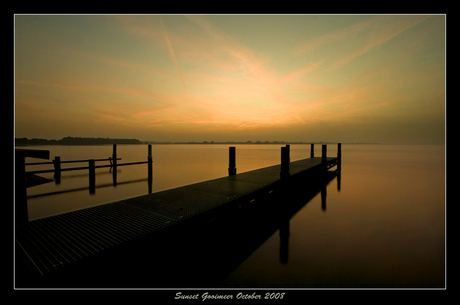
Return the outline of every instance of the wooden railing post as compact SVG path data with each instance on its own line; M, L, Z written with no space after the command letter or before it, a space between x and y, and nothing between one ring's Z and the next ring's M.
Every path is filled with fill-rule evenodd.
M290 158L289 153L290 151L289 146L285 146L287 147L281 147L281 167L280 178L282 179L286 179L290 177Z
M338 150L337 154L338 164L338 169L340 169L341 161L341 154L342 156L341 149L341 143L338 143Z
M117 184L117 145L115 144L113 144L113 150L111 162L112 167L111 170L112 168L113 184L115 188Z
M322 157L321 162L325 168L327 164L327 145L323 144L322 147Z
M337 159L338 157L337 166L337 190L340 191L341 187L341 155L342 157L341 148L341 143L338 143L338 148Z
M95 161L94 159L90 159L89 162L89 190L90 194L95 194Z
M236 166L236 148L234 147L229 147L229 165L228 172L229 176L234 175L235 175L237 171Z
M53 163L55 170L54 176L55 180L55 184L60 184L61 180L61 163L60 156L56 156L54 160L53 159Z
M113 171L116 172L117 170L117 145L115 144L113 144L113 148L112 161Z
M152 193L153 175L153 161L152 150L152 146L150 143L148 146L148 186L149 194Z

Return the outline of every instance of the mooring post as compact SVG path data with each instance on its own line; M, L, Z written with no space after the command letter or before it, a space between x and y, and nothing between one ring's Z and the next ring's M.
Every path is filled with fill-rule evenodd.
M95 161L94 159L90 159L89 162L89 190L90 194L95 194Z
M153 172L153 163L152 150L152 146L150 143L148 146L148 186L149 194L152 193Z
M112 167L111 170L112 170L113 182L114 187L118 186L117 185L117 149L116 144L113 144L113 150L111 162Z
M112 164L114 172L116 173L117 169L117 145L115 144L113 144L113 148L112 161L113 164Z
M60 156L56 156L54 160L53 159L53 163L55 170L54 176L55 178L55 184L60 184L61 180L61 165Z
M229 147L229 165L228 172L229 176L234 175L235 175L237 171L236 166L236 148L234 147Z
M341 154L342 156L341 149L341 143L338 143L338 150L337 154L338 164L338 168L340 171L341 159Z
M327 145L323 144L322 147L322 157L321 162L325 168L327 164Z
M286 179L290 177L290 158L289 154L290 150L289 151L289 146L285 146L287 147L281 147L281 165L280 178L282 179Z
M314 144L311 144L311 147L310 158L313 158L314 156Z
M341 143L338 143L338 147L337 158L338 159L337 166L337 190L340 191L341 187L341 154L342 156L341 149Z

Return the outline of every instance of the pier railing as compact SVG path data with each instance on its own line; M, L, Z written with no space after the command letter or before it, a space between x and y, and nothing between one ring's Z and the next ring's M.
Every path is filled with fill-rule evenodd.
M16 149L15 164L15 190L16 194L15 199L15 207L16 225L28 222L27 194L25 180L26 174L34 174L54 172L55 183L59 185L61 178L61 172L66 171L89 170L89 188L90 194L94 194L96 186L96 168L111 168L113 176L113 185L117 185L117 167L122 166L144 164L148 164L148 183L149 193L152 193L153 169L152 147L148 144L148 152L147 161L132 162L126 163L117 163L122 159L117 157L117 146L113 143L113 152L112 156L104 159L89 159L81 160L61 161L59 156L56 156L54 160L50 162L43 162L25 163L25 157L33 157L45 159L49 159L49 151L29 150ZM341 143L338 143L337 157L332 160L328 160L327 155L327 145L323 144L322 147L321 161L322 167L325 170L337 165L337 170L340 171L341 165ZM281 148L280 180L287 180L290 176L290 145ZM236 175L237 170L236 165L236 147L229 147L229 163L228 172L229 176ZM49 165L54 164L54 169L36 170L26 171L26 166L39 165ZM61 168L61 164L72 163L84 163L87 162L88 166ZM314 159L314 144L311 144L311 150L310 157ZM96 165L96 162L103 162L108 160L111 164L100 165Z

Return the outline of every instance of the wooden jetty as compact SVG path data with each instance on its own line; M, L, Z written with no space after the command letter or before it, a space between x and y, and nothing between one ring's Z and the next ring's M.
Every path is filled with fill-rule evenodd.
M19 281L28 278L22 283L27 283L29 278L33 286L42 279L52 278L56 279L86 266L95 266L104 261L113 263L113 256L119 257L114 261L120 263L118 259L136 247L148 247L161 244L157 241L173 238L210 221L231 215L232 211L244 208L265 197L274 191L307 177L311 180L318 179L329 169L335 166L340 170L341 154L341 145L338 144L337 157L327 157L327 145L322 145L322 157L314 157L312 143L312 156L306 159L290 162L289 145L281 148L281 164L242 173L236 173L235 148L229 147L229 176L106 204L18 224L15 231L16 275Z

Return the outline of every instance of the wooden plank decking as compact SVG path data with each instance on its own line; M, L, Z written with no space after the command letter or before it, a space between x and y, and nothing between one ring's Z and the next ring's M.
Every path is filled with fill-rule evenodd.
M244 204L261 192L268 192L280 182L280 164L273 166L168 190L58 215L28 222L16 230L16 250L18 254L15 264L22 264L20 268L42 275L50 274L64 270L69 266L81 264L90 259L113 251L133 242L140 242L144 239L167 234L199 219L203 221L232 206ZM310 158L289 163L291 179L305 175L316 174L325 169L321 164L321 158ZM328 168L337 165L338 158L327 158Z

